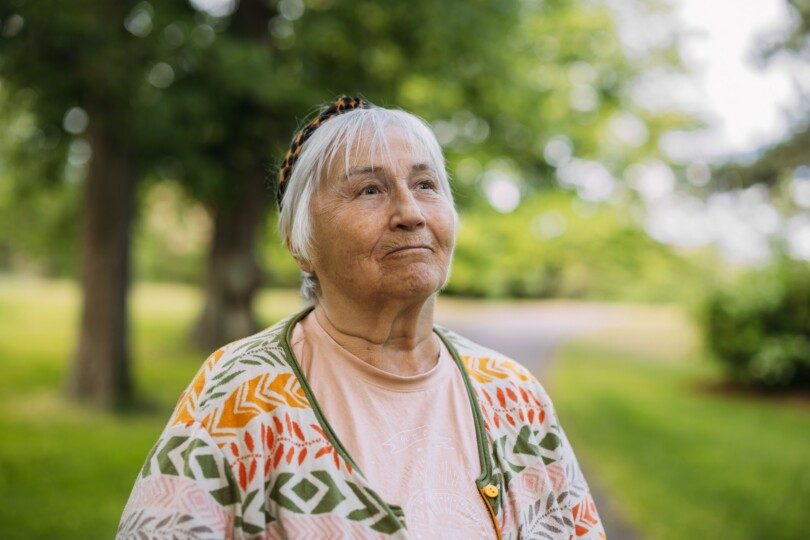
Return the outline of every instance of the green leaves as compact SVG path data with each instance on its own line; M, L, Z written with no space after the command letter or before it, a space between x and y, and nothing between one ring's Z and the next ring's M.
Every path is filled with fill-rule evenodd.
M810 283L810 272L805 263L780 259L771 268L751 271L739 278L736 282L712 291L702 305L702 319L703 331L707 345L733 378L740 381L773 387L804 386L810 384Z
M695 260L675 253L648 237L624 208L604 203L600 205L585 203L571 194L549 191L527 197L513 213L501 214L487 207L472 208L462 212L450 282L447 288L448 293L471 296L544 298L550 297L651 300L680 300L697 290L702 290L705 275Z

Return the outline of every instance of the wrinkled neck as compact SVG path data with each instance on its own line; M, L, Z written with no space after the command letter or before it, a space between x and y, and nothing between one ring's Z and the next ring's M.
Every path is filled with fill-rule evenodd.
M379 369L393 374L409 376L426 372L436 365L440 349L439 341L433 332L433 317L436 294L421 302L366 306L330 301L322 297L318 302L313 313L322 327L337 343L362 360Z

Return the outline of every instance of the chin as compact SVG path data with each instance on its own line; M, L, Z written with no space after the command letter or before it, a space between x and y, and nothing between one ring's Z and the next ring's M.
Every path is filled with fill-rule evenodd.
M414 299L427 298L436 293L442 288L445 282L446 273L437 272L415 271L407 273L403 278L391 283L390 289L393 295L401 297L409 297Z

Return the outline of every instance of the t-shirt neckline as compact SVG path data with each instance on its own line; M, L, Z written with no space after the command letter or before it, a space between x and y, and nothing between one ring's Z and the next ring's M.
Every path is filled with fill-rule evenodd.
M347 376L354 376L368 383L386 390L400 393L421 392L429 389L444 382L453 375L455 367L451 354L442 340L433 333L433 338L438 340L440 348L439 356L434 366L422 373L405 376L388 372L366 362L342 346L323 327L313 310L298 322L307 334L314 333L316 340L323 340L330 346L331 352L340 356L331 360L341 362L341 368L348 371Z

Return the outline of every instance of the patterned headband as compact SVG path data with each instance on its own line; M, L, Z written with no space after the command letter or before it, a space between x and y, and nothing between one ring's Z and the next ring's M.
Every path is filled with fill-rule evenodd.
M277 191L277 200L280 209L282 200L289 182L293 168L302 150L304 143L311 137L315 130L328 120L345 112L361 108L366 109L370 108L371 104L359 98L344 96L339 98L300 130L294 139L289 150L286 155L279 172L279 179Z

